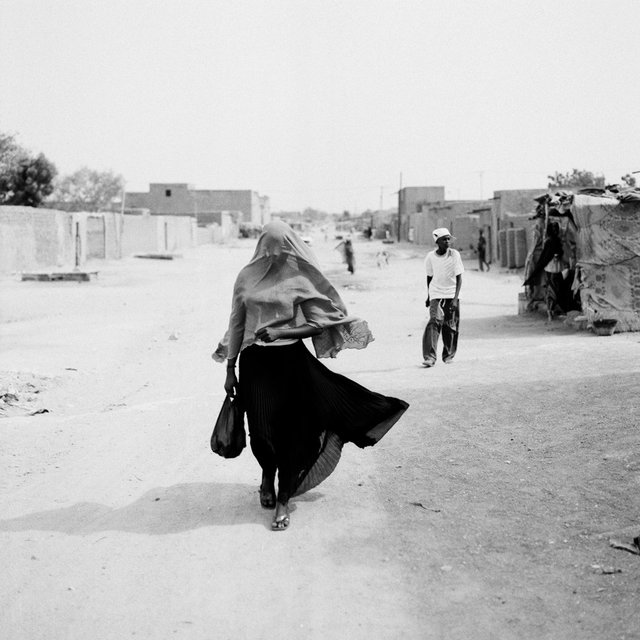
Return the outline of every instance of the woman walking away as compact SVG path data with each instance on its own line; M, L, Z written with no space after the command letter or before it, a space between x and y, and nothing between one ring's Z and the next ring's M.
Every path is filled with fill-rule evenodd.
M218 361L227 361L225 391L232 396L239 391L247 416L251 448L262 469L262 480L259 492L261 505L275 511L271 529L277 531L286 529L290 522L289 499L309 490L327 478L336 466L344 443L351 442L362 448L378 442L408 408L407 402L370 391L353 381L326 368L303 344L302 339L311 337L317 358L333 357L344 348L364 348L373 338L365 321L349 316L338 293L322 273L312 251L289 226L281 222L272 222L265 226L252 259L240 272L236 280L228 330L213 356ZM235 369L237 359L239 363L239 384Z
M355 271L355 255L353 245L351 239L346 239L344 245L344 249L345 259L347 266L348 271L353 275Z
M341 241L334 249L341 251L343 261L347 266L349 273L353 275L355 271L355 254L351 238L346 239Z

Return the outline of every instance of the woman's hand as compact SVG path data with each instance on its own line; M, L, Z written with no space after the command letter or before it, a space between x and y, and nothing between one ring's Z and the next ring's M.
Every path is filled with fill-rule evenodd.
M225 379L224 387L227 394L232 397L236 396L238 384L238 380L234 368L227 368L226 381Z
M261 341L266 343L270 343L280 338L282 334L282 330L271 327L263 327L256 332L256 338Z

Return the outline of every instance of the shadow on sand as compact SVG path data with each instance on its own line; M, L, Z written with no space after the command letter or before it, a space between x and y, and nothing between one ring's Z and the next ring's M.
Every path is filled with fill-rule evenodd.
M460 325L461 339L489 339L522 338L537 336L549 336L549 334L579 334L587 338L592 337L591 332L579 332L574 328L568 326L560 319L555 319L549 323L542 314L531 313L523 315L509 315L478 318L466 318L462 315Z
M0 520L0 531L22 531L29 530L56 531L72 535L83 535L112 530L152 535L173 534L204 527L245 524L262 524L269 529L273 511L262 509L259 504L257 486L234 483L191 483L156 488L146 493L130 504L119 508L113 508L99 503L83 502L67 507L34 513L7 520ZM302 500L317 500L322 494L307 494Z

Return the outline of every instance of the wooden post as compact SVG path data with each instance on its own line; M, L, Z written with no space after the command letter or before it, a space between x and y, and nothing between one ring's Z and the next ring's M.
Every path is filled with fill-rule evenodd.
M81 261L81 246L80 227L80 223L76 220L75 227L75 269L79 269Z

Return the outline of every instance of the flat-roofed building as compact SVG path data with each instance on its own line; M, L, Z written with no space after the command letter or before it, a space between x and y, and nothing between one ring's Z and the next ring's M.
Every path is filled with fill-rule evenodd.
M125 209L140 208L148 209L152 215L184 215L196 217L223 211L239 211L242 215L243 221L256 225L263 225L271 221L269 196L262 196L252 190L211 190L196 189L188 183L150 183L148 192L126 192L125 197Z

